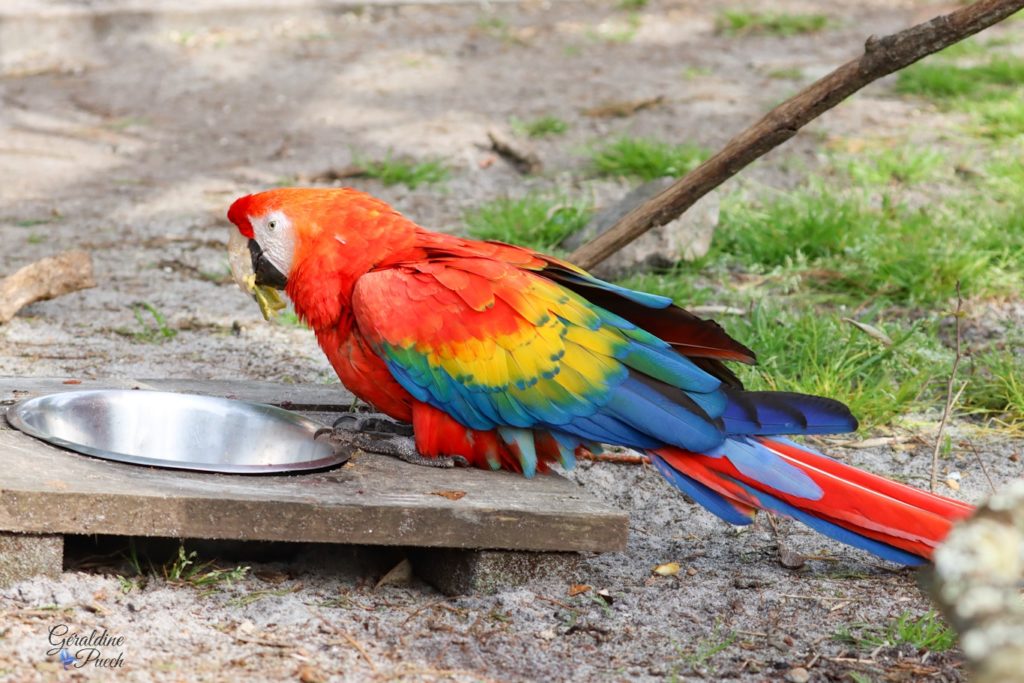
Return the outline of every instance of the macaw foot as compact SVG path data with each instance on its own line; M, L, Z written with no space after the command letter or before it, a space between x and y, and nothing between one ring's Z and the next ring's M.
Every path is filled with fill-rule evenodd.
M384 436L392 435L409 437L413 436L412 426L406 423L400 422L380 413L347 413L339 417L333 424L333 430L339 430Z
M457 466L469 466L468 460L461 456L423 457L416 449L411 425L394 420L382 414L370 413L352 413L343 415L336 420L332 428L321 428L315 433L314 438L326 436L335 447L345 447L392 456L413 464L434 467L449 468Z

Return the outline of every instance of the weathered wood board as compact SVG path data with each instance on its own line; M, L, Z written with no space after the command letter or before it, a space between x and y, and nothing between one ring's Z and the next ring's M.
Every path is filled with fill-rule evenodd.
M377 454L357 453L347 465L330 471L299 475L228 475L156 469L99 460L58 449L13 430L0 420L0 531L48 534L100 534L194 538L325 542L351 544L556 551L609 551L625 548L628 516L595 500L573 484L558 476L539 476L531 480L510 473L420 467ZM153 380L63 384L61 380L0 379L0 404L52 391L107 387L185 390L320 410L344 409L352 397L336 387L219 381ZM466 494L456 500L437 494L451 490Z

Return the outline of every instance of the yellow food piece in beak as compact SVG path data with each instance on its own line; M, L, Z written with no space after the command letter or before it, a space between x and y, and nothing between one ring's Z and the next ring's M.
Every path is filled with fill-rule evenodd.
M276 316L278 312L286 307L286 303L281 298L277 290L271 287L255 284L255 274L246 277L246 288L254 297L259 306L261 312L266 320L269 321Z
M241 289L255 298L265 319L269 321L281 310L285 308L286 304L281 298L277 290L271 287L256 285L246 238L232 227L228 245L229 263L233 278Z

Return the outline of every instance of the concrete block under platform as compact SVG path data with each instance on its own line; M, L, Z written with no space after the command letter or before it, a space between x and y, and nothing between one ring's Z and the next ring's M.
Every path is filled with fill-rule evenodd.
M535 579L553 575L569 578L578 567L580 560L579 553L443 549L427 550L417 550L412 553L412 562L415 573L446 595L456 595L472 593L492 594L504 588L519 586Z
M0 588L33 576L43 575L53 578L60 576L62 569L64 540L62 535L38 534L27 534L0 532Z

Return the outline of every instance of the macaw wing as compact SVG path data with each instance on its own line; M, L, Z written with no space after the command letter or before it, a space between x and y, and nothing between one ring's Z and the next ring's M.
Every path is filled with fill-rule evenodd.
M481 257L513 264L519 268L536 272L583 297L587 301L619 316L663 340L711 374L732 386L742 388L739 378L721 361L757 362L753 351L731 338L719 324L712 320L703 319L676 305L667 297L632 290L596 278L571 263L522 247L501 242L468 240L448 235L427 234L426 248L432 258L455 257Z
M543 429L582 440L620 444L636 448L651 448L667 443L702 452L719 445L723 438L720 417L727 404L718 380L672 349L670 345L623 318L592 304L578 294L542 276L501 260L465 257L440 259L372 272L358 279L352 300L358 331L387 365L393 376L414 398L445 412L471 429Z

